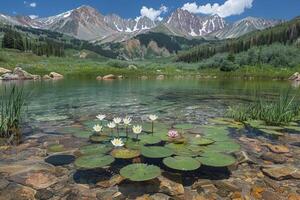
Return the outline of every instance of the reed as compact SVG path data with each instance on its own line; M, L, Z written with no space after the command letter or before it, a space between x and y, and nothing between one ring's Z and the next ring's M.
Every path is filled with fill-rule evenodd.
M0 106L0 137L9 138L13 137L17 142L19 142L21 138L21 133L20 126L22 113L25 102L25 98L23 90L23 88L18 88L18 87L14 85L9 89L5 87L3 92L0 97L1 99Z
M263 120L268 125L273 125L275 126L288 124L293 121L299 116L300 112L300 103L295 100L295 96L291 96L288 92L280 95L279 94L279 98L275 99L265 99L261 97L257 97L254 102L247 105L240 105L234 106L229 108L226 114L229 117L241 122L251 119L256 120Z

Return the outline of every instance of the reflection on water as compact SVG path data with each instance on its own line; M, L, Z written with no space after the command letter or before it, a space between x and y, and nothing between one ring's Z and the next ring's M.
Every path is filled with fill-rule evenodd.
M94 116L99 113L109 113L113 115L128 115L142 117L149 113L155 113L162 117L169 120L180 121L187 121L197 123L203 123L210 117L222 115L224 111L228 106L241 102L248 102L255 96L257 91L261 91L261 95L275 95L282 91L287 91L290 87L288 82L270 81L250 81L228 80L169 80L161 81L149 80L145 81L135 80L130 80L101 82L93 80L62 80L58 81L49 81L1 82L1 90L7 85L17 84L24 87L25 91L30 94L28 109L26 118L30 125L34 123L39 125L51 122L51 126L61 126L83 116ZM293 93L299 90L293 87Z

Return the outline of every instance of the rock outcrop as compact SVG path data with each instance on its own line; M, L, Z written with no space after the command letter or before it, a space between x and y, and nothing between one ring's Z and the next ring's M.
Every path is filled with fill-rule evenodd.
M39 75L35 75L31 74L24 70L20 67L16 67L13 71L7 70L3 68L2 72L6 72L5 71L7 72L3 74L0 79L3 80L8 80L6 81L13 80L36 80L40 79L40 77Z
M56 72L51 72L49 75L51 78L56 80L58 79L62 79L65 77L63 75Z
M289 77L289 80L294 81L300 81L300 73L299 72L295 72L292 76Z
M11 73L13 71L0 67L0 74Z

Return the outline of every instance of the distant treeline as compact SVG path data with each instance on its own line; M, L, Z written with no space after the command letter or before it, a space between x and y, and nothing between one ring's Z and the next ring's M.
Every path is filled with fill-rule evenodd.
M258 31L248 34L237 39L231 39L223 41L218 44L210 44L200 45L191 49L191 50L180 53L177 58L177 61L189 62L198 62L210 57L218 53L226 53L224 52L234 53L234 54L246 51L253 47L274 44L272 43L290 44L295 42L300 36L300 17L293 20L268 29L262 31Z
M81 40L56 32L48 30L36 29L25 27L20 26L0 25L0 32L4 32L4 36L2 42L2 48L10 48L17 49L21 51L29 51L40 56L44 55L47 56L56 56L61 57L65 56L65 49L85 50L89 50L94 52L100 55L110 58L116 58L118 55L112 51L104 49L102 46L85 41Z

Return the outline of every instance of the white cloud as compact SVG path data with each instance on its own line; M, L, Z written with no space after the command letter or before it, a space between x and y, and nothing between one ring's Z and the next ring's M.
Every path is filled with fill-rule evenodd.
M35 19L39 17L38 15L30 15L28 16L32 19Z
M168 8L167 7L162 5L158 10L156 10L153 8L149 8L145 6L142 7L140 11L141 16L144 17L144 16L149 18L150 19L154 21L157 20L161 21L163 19L160 15L167 12Z
M199 14L197 13L208 14L217 14L222 17L228 17L232 15L237 15L241 14L246 10L244 9L252 8L252 4L254 0L227 0L221 5L217 3L211 4L209 3L205 5L199 5L198 6L196 2L191 3L187 3L183 5L182 9L185 10L190 11L188 12Z
M26 6L34 8L37 7L37 3L35 2L30 2L24 1L24 5L26 5Z
M31 7L36 7L38 5L34 2L33 2L28 5Z

